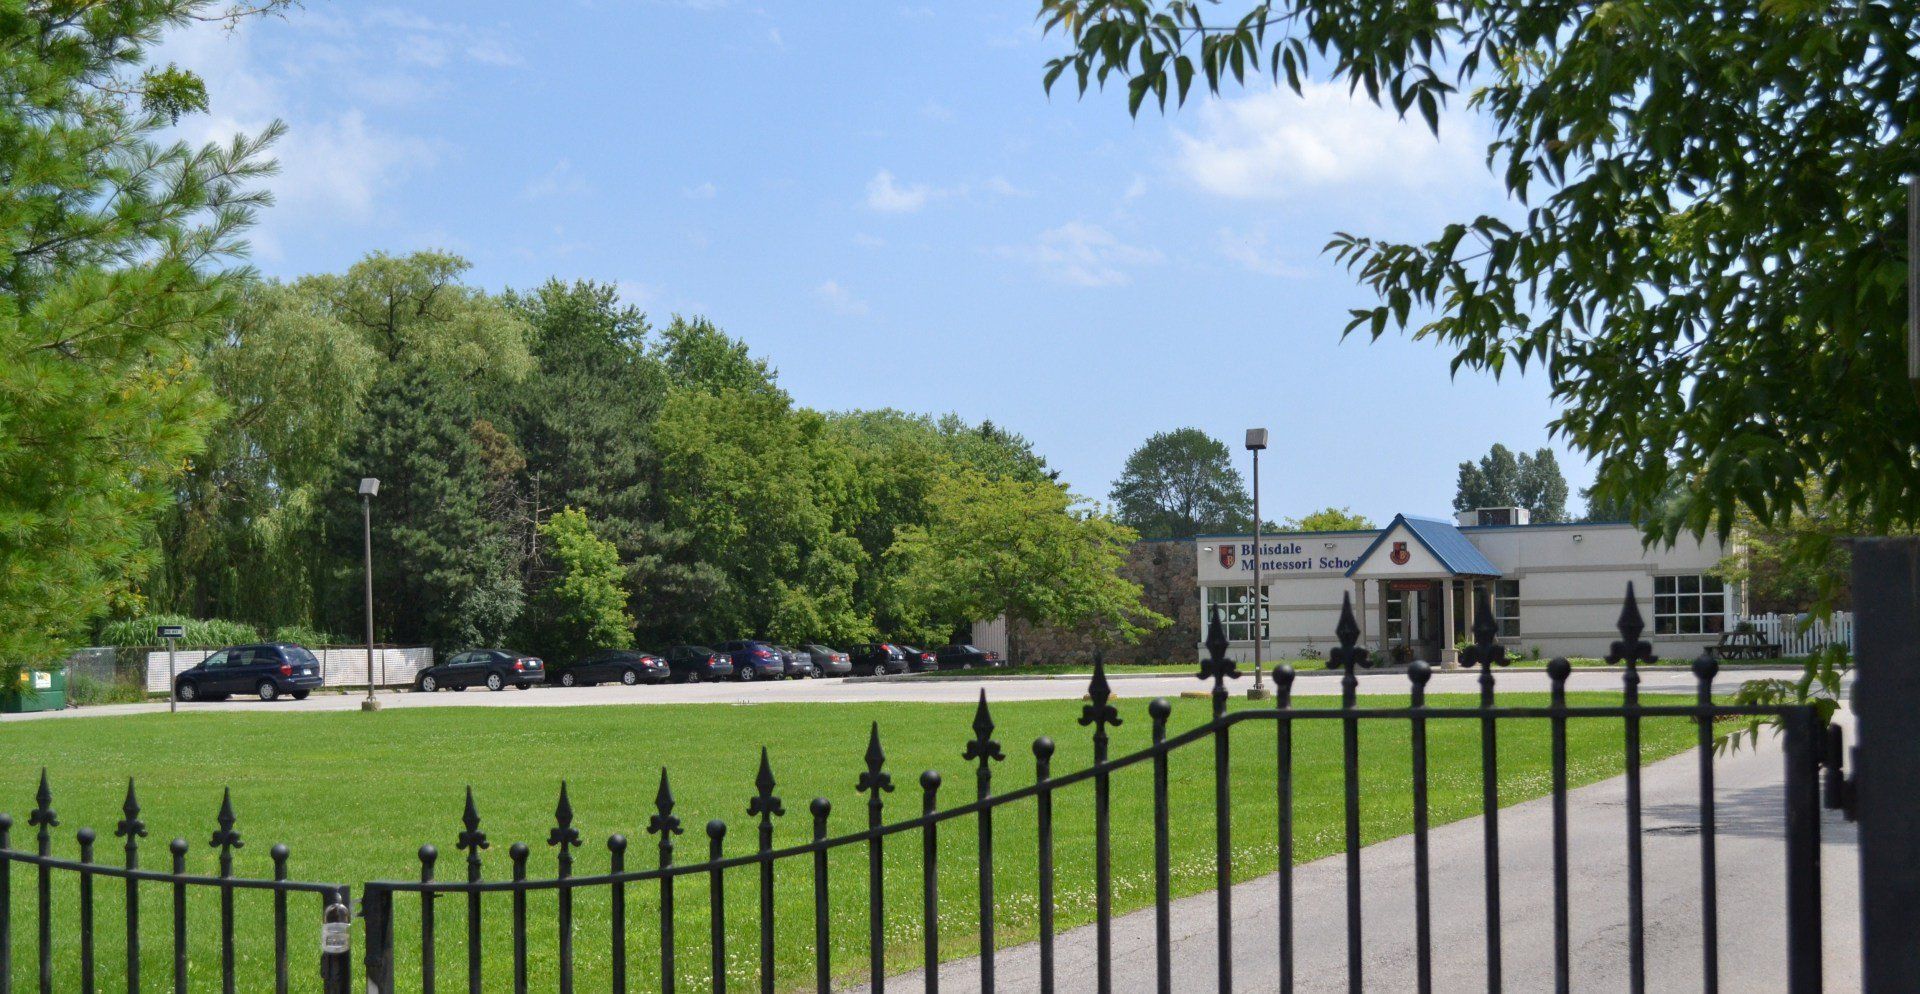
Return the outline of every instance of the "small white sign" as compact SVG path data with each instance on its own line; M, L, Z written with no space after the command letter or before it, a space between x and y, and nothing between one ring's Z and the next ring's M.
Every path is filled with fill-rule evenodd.
M34 671L32 675L32 681L35 690L50 690L52 687L52 673L44 671Z

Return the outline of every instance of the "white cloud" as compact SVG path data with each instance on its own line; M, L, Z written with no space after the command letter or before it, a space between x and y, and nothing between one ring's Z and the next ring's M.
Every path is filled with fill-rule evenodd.
M1135 175L1122 195L1124 201L1134 201L1145 195L1148 190L1148 185L1146 180L1143 176Z
M889 170L881 169L869 181L866 188L866 204L872 210L889 213L910 213L922 209L930 200L948 195L949 191L940 190L923 183L900 184Z
M785 48L785 43L782 35L778 28L768 28L768 37L770 42L777 48Z
M714 199L717 195L717 187L712 181L705 181L697 185L683 189L683 196L689 199Z
M867 314L869 310L868 303L854 294L834 280L828 280L816 287L813 292L815 297L837 313L850 316L859 316Z
M988 191L1003 197L1026 198L1034 195L1032 191L1017 186L1002 176L995 175L989 179L983 184Z
M1221 255L1250 271L1280 278L1301 278L1309 275L1309 270L1287 259L1283 249L1274 242L1265 230L1242 232L1221 228L1216 235L1216 244Z
M1493 187L1484 164L1487 133L1476 119L1460 111L1442 114L1440 139L1436 139L1416 113L1405 120L1336 84L1309 83L1302 96L1280 88L1203 104L1199 110L1197 132L1176 132L1178 170L1204 191L1235 199L1284 200L1330 187L1456 188L1468 183Z
M538 199L585 194L591 191L591 185L574 171L569 158L562 157L548 170L528 183L523 192L523 196L529 199Z
M1042 232L1031 245L1003 247L996 251L1000 256L1033 264L1050 278L1085 287L1105 287L1123 285L1131 281L1131 270L1158 263L1164 258L1157 250L1125 243L1101 226L1076 220Z
M922 104L919 113L928 119L943 122L952 120L954 116L953 111L946 105L934 100L929 100Z

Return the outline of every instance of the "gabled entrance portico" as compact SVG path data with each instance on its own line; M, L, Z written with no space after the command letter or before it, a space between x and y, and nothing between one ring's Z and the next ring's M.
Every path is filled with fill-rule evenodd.
M1363 639L1397 662L1418 659L1449 666L1458 664L1455 645L1472 631L1479 595L1503 575L1450 521L1397 515L1345 573L1353 581L1356 613L1363 621Z

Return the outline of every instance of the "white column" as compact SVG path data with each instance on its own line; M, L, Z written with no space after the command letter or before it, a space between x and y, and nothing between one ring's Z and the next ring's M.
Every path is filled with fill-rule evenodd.
M1360 628L1360 636L1357 645L1363 647L1367 646L1367 600L1364 580L1356 579L1354 583L1355 593L1355 616Z
M1440 658L1439 662L1444 666L1457 666L1459 662L1457 651L1454 647L1454 626L1453 585L1451 579L1443 579L1440 584L1442 615L1441 621Z

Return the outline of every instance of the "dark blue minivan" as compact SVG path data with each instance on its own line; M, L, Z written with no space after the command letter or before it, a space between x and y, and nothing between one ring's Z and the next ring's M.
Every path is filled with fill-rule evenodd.
M177 699L183 702L223 699L236 694L254 695L263 701L273 701L285 694L301 701L323 684L319 661L307 648L293 643L264 643L229 647L219 650L179 675L174 683Z

